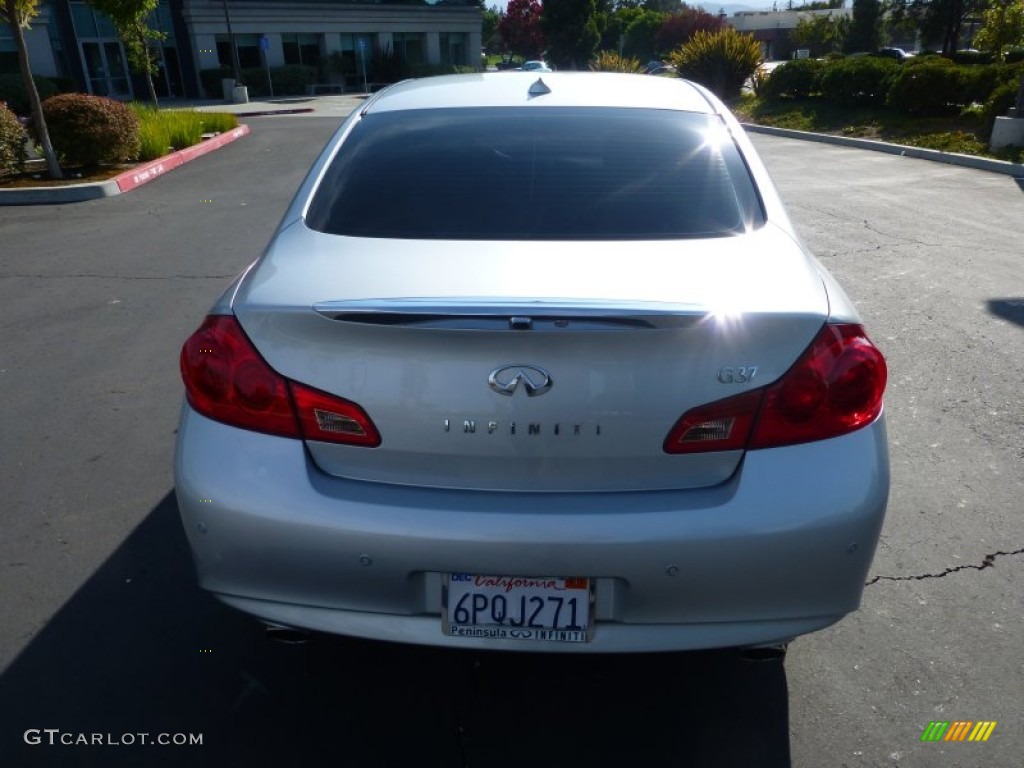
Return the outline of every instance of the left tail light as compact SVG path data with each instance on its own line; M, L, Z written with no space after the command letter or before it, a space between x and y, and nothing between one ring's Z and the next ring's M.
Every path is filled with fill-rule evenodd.
M355 403L289 380L272 369L253 346L234 316L209 316L183 346L180 358L180 366L189 404L199 413L214 420L236 427L285 437L375 447L382 443L378 431L365 411Z

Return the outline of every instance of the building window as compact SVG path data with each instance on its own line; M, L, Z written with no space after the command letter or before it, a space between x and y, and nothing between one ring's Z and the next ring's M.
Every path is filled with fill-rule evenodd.
M447 65L456 65L461 66L468 65L467 56L467 35L464 33L440 33L440 49L441 63Z
M285 64L315 67L319 66L321 57L320 36L313 34L282 34L282 42Z
M243 69L263 66L259 46L259 34L234 34L238 57L239 67ZM229 68L233 67L230 39L227 34L219 34L215 36L219 63L224 67Z
M412 65L417 65L425 62L424 47L424 35L420 33L393 33L393 49L396 56L407 64Z
M109 18L103 14L95 11L83 2L72 2L71 7L73 22L77 37L84 38L119 39L117 32Z
M0 20L0 74L16 73L20 72L17 53L17 47L12 29Z
M341 47L339 67L342 75L346 78L346 83L352 86L356 81L356 77L360 78L369 71L372 62L374 49L373 37L369 34L340 34Z

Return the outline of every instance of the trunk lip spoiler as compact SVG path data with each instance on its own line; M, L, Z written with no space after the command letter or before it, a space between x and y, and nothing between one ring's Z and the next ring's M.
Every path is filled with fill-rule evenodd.
M456 298L433 297L343 300L317 302L312 307L315 312L331 320L369 325L442 327L448 330L492 330L504 323L511 330L563 329L575 325L578 331L582 325L592 329L619 329L626 328L649 329L689 327L703 321L712 313L707 307L696 304L598 299Z

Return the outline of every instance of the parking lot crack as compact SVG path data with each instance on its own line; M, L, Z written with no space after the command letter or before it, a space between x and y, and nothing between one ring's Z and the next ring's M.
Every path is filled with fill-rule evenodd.
M1017 556L1024 554L1024 548L1009 552L999 551L985 555L981 564L965 564L945 569L941 572L907 576L876 576L864 585L870 586L882 581L917 581L931 579L943 578L951 574L967 570L975 570L979 571L994 567L998 558Z

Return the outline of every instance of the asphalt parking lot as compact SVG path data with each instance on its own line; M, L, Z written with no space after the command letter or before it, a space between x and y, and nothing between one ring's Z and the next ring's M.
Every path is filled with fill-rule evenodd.
M337 116L249 118L252 135L127 195L68 206L0 208L0 397L6 405L0 440L0 606L0 765L374 765L959 766L1016 767L1024 750L1024 552L1024 447L1024 269L1024 184L1008 177L891 156L762 136L754 137L803 236L857 302L870 333L889 358L888 413L893 465L891 507L861 611L835 627L793 643L785 666L721 653L585 658L466 653L323 638L304 646L270 645L251 621L214 603L196 588L172 493L170 463L180 392L177 350L230 279L259 253L310 162L339 121ZM997 721L986 743L922 743L922 732L932 720ZM27 744L29 730L103 735L120 746ZM146 745L141 734L202 734L202 745Z

